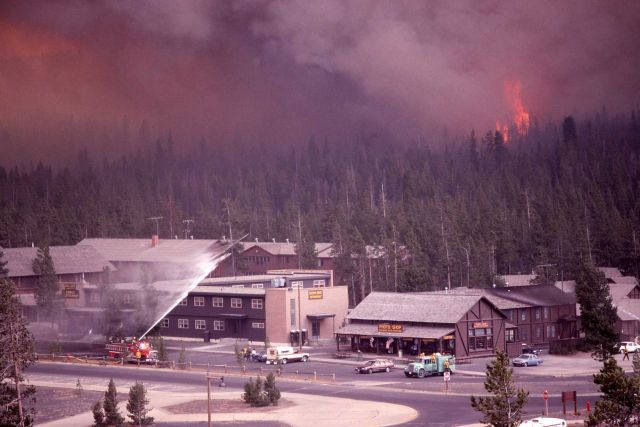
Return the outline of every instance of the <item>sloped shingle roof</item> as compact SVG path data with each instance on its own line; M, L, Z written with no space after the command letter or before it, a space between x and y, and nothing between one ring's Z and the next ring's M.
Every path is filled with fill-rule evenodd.
M296 256L295 248L296 244L291 242L243 242L242 244L245 252L254 247L258 247L273 255L292 256ZM331 255L329 250L332 246L332 243L315 243L315 250L318 257L330 257Z
M101 272L105 267L109 267L112 271L117 269L109 262L95 249L89 246L51 246L49 251L53 261L55 270L57 274L68 274ZM32 267L33 261L37 256L38 247L27 247L25 248L7 248L3 249L4 255L4 259L7 263L6 267L9 271L9 277L17 277L34 276L35 274Z
M453 324L460 320L483 296L476 295L434 294L412 293L372 292L346 316L350 319L430 323L440 323Z
M620 277L622 276L622 274L618 268L610 267L598 267L597 269L604 274L607 279L611 278Z
M92 246L108 260L114 262L161 262L190 265L197 261L199 257L215 258L223 254L228 245L228 241L197 239L159 239L157 245L153 248L151 239L129 239L107 238L90 238L80 241L77 246Z
M537 276L534 275L503 275L502 278L504 279L506 286L527 286L531 285L531 281Z

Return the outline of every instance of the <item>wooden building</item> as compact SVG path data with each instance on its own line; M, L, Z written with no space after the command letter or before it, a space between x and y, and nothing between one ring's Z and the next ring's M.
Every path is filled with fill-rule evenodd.
M455 355L457 357L476 357L493 355L497 349L505 349L505 315L490 301L481 295L465 295L422 293L402 293L372 292L346 316L347 324L336 332L338 350L345 347L355 351L404 355L438 352Z

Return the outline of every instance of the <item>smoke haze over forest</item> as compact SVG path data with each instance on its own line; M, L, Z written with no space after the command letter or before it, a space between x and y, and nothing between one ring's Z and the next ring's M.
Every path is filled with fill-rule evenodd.
M10 1L0 4L0 164L8 166L42 159L53 164L71 160L81 147L116 155L170 134L178 147L204 141L213 146L250 142L270 144L305 142L312 137L333 141L365 134L380 134L401 140L433 139L433 134L467 135L472 128L481 133L501 122L514 121L514 102L504 88L517 82L524 108L542 123L606 108L610 111L627 113L638 106L640 58L635 40L639 39L640 3L635 1L487 2L435 1L244 1L224 2L163 0L159 1L64 1L56 2Z

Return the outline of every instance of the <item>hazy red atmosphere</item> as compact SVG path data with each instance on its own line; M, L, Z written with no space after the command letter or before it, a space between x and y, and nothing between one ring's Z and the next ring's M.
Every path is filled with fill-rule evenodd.
M4 1L0 6L0 140L3 166L35 160L64 161L81 147L94 145L96 131L111 137L95 150L116 154L134 147L147 136L172 134L177 146L204 140L213 145L249 141L272 143L307 141L311 136L334 141L360 134L381 133L405 140L424 138L447 127L449 134L466 134L473 128L482 132L504 122L513 122L520 106L541 122L602 109L626 113L637 107L640 90L640 56L638 52L640 2L634 1L481 1L247 1ZM520 89L520 99L515 102L507 87Z

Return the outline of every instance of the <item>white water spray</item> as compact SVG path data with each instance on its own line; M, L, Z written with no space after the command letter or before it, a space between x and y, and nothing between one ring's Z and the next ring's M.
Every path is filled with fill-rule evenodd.
M139 339L143 338L187 296L209 273L215 269L218 264L230 255L228 251L212 259L201 261L197 264L198 271L197 275L188 282L189 284L175 299L172 303L153 323L140 337Z

